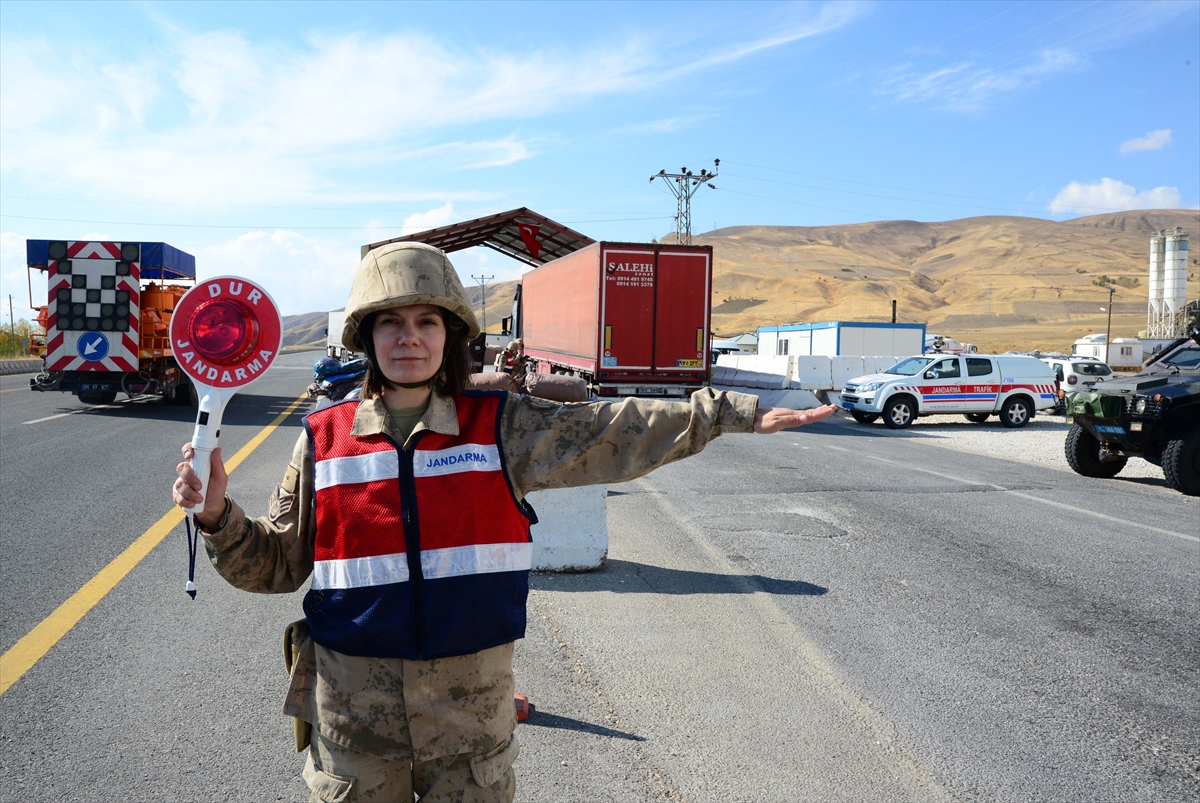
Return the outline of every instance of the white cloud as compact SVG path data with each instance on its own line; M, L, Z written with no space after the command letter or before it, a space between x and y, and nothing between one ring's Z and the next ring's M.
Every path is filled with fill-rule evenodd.
M277 230L273 232L253 231L210 247L199 249L196 255L199 279L222 274L242 275L262 284L285 315L336 309L344 306L359 259L359 245L351 241L311 238L293 231Z
M731 62L839 27L857 13L856 7L835 3L767 37L748 36L718 49L695 44L687 52L646 34L569 49L550 45L538 50L470 48L416 33L313 34L301 47L257 42L231 31L192 32L159 17L161 43L149 50L105 49L106 42L75 43L65 51L53 41L2 37L0 52L0 170L51 192L67 188L75 195L118 192L124 200L177 201L183 191L194 203L227 202L233 190L241 203L306 203L345 193L347 170L413 158L441 169L493 169L532 157L530 143L514 134L471 141L439 142L439 134L451 126L538 117L583 107L601 97L642 91L688 73ZM382 176L355 181L357 191L377 195L389 184Z
M455 215L453 203L448 201L442 206L423 213L416 213L405 218L402 225L401 234L406 235L446 225L453 221Z
M1131 152L1151 150L1161 150L1172 143L1172 131L1167 128L1148 132L1145 136L1131 139L1121 144L1118 151L1123 155Z
M1180 193L1178 188L1163 186L1140 192L1132 186L1110 178L1102 178L1099 182L1088 184L1073 181L1061 190L1048 206L1053 214L1076 213L1084 215L1137 209L1180 208Z
M883 81L880 91L900 102L929 102L943 108L959 111L976 111L996 95L1027 89L1054 75L1076 67L1080 60L1076 54L1065 50L1046 49L1039 53L1039 58L1030 64L1008 70L978 67L973 62L965 61L924 72L915 71L910 63L892 71L892 75Z

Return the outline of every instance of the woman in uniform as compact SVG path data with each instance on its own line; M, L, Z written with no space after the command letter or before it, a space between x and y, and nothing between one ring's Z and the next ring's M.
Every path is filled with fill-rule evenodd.
M216 571L237 588L260 593L291 593L313 578L303 603L305 618L288 629L291 681L283 710L297 720L298 749L310 748L303 776L319 801L505 801L514 799L516 753L512 644L524 635L534 511L523 500L530 491L626 481L700 450L721 432L774 432L828 417L833 406L804 411L757 408L756 396L703 389L686 402L649 400L564 404L505 392L468 390L468 343L480 331L456 272L442 251L424 244L399 242L369 252L358 267L346 309L342 343L370 360L360 399L335 404L308 415L283 479L270 497L267 517L251 518L225 493L228 478L217 450L205 499L190 464L191 446L185 444L172 494L177 505L204 504L195 518Z

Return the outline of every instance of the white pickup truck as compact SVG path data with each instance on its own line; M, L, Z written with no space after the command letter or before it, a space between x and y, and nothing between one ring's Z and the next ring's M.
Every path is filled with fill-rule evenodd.
M1055 408L1058 387L1053 370L1044 362L1033 357L1014 355L951 355L934 353L906 358L883 373L855 378L845 383L840 399L841 406L861 424L872 424L881 417L889 428L898 429L910 426L918 416L961 412L972 422L983 423L992 415L998 415L1004 426L1014 428L1025 426L1037 411Z

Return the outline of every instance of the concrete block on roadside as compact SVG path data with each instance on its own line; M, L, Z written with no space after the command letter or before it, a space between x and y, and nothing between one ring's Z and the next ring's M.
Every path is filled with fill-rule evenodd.
M831 377L830 358L826 356L809 356L799 355L794 357L794 365L793 378L800 388L808 390L818 390L829 389L833 387Z
M539 522L531 527L533 542L532 568L536 570L557 571L585 571L598 568L606 558L608 545L607 514L607 485L581 487L531 492L525 499L535 509Z
M725 365L719 365L712 368L711 384L716 385L733 384L733 380L736 374L736 368Z
M739 368L733 380L734 384L763 389L785 389L788 385L788 377L780 374L743 370Z
M814 393L806 390L792 388L786 389L778 388L770 389L742 386L738 387L724 387L719 389L738 392L758 396L760 407L782 407L792 409L812 409L823 404Z
M42 363L41 359L35 358L30 359L20 359L0 360L0 375L13 375L31 373L35 373L40 370Z
M836 356L831 358L831 368L832 388L836 390L842 390L846 381L850 379L864 375L863 366L863 358L856 356Z

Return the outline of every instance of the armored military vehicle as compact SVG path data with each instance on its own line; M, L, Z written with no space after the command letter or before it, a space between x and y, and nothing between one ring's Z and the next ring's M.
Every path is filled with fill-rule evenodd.
M1107 381L1092 391L1069 394L1067 414L1072 426L1065 443L1065 455L1073 470L1085 476L1109 478L1118 475L1130 457L1139 457L1162 467L1167 484L1184 494L1200 497L1200 349L1200 324L1193 326L1189 336L1164 350L1136 375Z

